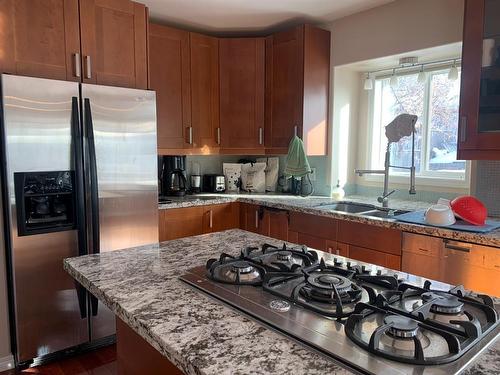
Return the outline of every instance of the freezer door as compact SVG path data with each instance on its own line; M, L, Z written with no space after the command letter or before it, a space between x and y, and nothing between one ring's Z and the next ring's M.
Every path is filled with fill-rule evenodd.
M100 253L158 242L157 150L156 145L156 113L155 92L149 91L92 85L82 85L82 95L84 111L84 126L87 142L85 161L88 176L89 206L89 227L93 229L89 235L91 252ZM114 315L103 306L92 304L92 313L91 334L93 340L110 335L114 333Z
M18 229L14 183L14 172L59 171L74 170L72 147L72 117L78 121L78 114L71 113L78 110L79 87L77 83L3 75L1 79L3 96L2 100L3 114L1 130L4 132L6 165L7 200L6 204L9 209L11 248L7 250L12 262L11 274L14 294L15 328L17 347L17 358L19 362L67 348L88 341L88 329L86 311L80 311L74 280L63 270L63 259L78 255L78 237L76 229L35 235L18 236Z

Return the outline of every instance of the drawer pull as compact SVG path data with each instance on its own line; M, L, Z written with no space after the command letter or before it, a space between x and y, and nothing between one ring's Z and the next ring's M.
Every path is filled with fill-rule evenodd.
M466 245L457 245L448 240L444 240L444 244L445 248L452 250L460 251L463 252L470 253L471 248Z

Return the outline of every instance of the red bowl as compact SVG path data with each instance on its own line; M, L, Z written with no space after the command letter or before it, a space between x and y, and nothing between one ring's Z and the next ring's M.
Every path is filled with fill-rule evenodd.
M451 207L456 216L463 220L475 225L480 226L485 225L485 221L487 217L487 208L483 204L483 203L476 198L472 196L460 196L451 201Z

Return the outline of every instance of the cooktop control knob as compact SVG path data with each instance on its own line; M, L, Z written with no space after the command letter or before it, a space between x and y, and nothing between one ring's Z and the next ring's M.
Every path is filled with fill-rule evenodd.
M365 273L370 273L372 272L372 268L369 266L363 265L362 268L362 272Z
M337 265L335 266L342 265L343 261L337 258L334 258L334 264Z
M350 269L354 267L355 265L356 267L356 263L352 262L347 262L347 268Z
M376 274L377 276L381 276L382 274L382 270L377 270Z

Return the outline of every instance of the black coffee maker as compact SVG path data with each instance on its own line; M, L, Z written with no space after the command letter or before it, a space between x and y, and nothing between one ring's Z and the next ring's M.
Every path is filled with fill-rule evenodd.
M161 196L184 196L186 193L186 186L187 186L185 174L186 158L185 156L161 156L159 159L159 171L160 193Z

